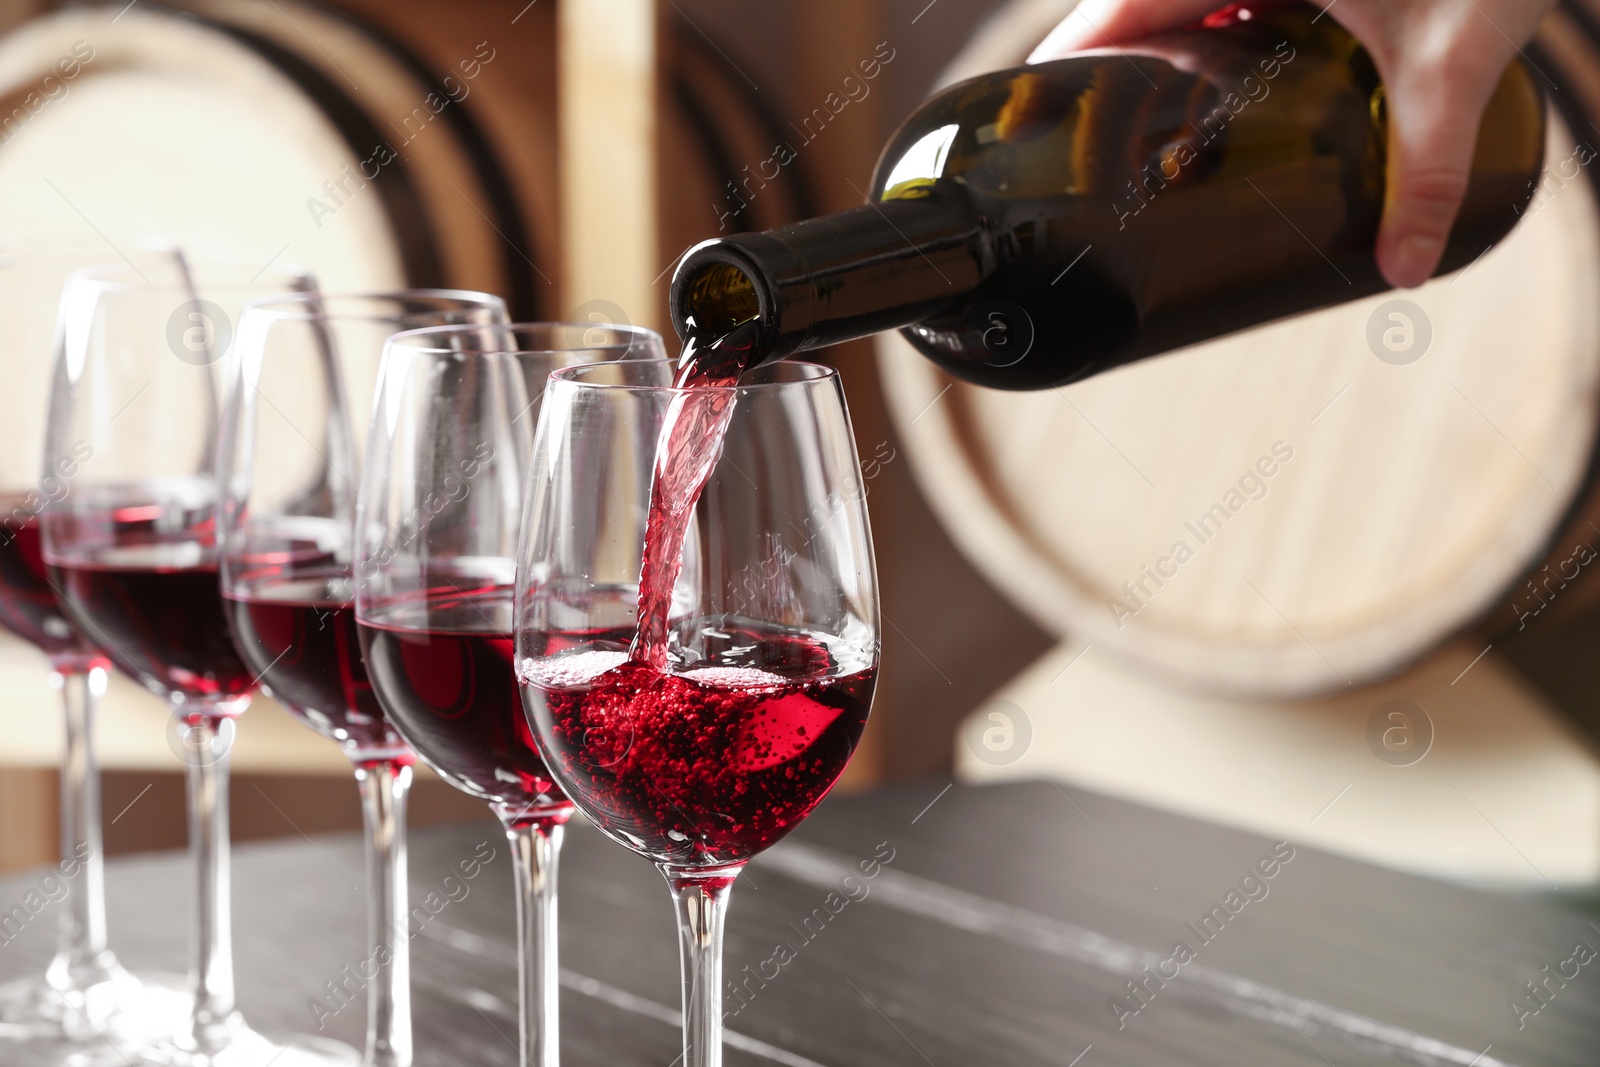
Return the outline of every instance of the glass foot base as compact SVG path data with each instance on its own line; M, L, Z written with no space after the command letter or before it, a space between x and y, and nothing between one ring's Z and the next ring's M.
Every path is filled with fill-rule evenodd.
M56 1062L75 1045L121 1048L141 1048L174 1032L187 1020L192 1002L185 977L152 974L141 979L117 967L108 980L78 991L60 992L43 977L13 982L0 987L0 1061L17 1064L18 1044L52 1045L58 1048Z
M205 1049L188 1048L170 1041L156 1048L147 1050L130 1060L142 1067L360 1067L362 1054L352 1047L332 1040L310 1036L258 1033L240 1020L225 1043ZM99 1063L72 1063L68 1067L100 1067Z

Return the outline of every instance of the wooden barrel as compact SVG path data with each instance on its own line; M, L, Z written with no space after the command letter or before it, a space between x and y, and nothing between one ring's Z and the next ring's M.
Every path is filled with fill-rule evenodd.
M1467 269L1408 293L1391 293L1211 342L1055 391L1032 394L991 393L948 379L895 335L879 344L885 391L920 485L958 544L990 580L1042 625L1194 689L1267 698L1299 698L1382 678L1403 669L1465 627L1526 625L1532 615L1581 603L1580 571L1600 559L1600 509L1593 491L1600 374L1600 221L1596 195L1600 110L1600 2L1563 5L1542 27L1530 55L1547 76L1552 110L1545 181L1528 216L1508 238ZM947 72L947 81L1017 63L1072 6L1070 0L1019 0L995 15Z
M112 239L157 232L197 248L300 262L314 269L330 291L409 286L479 288L502 294L517 318L564 317L573 311L560 290L555 7L530 4L519 13L481 0L448 5L349 0L334 7L287 0L144 0L136 5L72 6L35 18L0 39L0 234L102 232ZM793 167L767 180L744 210L725 216L730 192L784 135L751 89L728 67L707 57L703 37L676 21L664 25L659 248L675 250L723 226L756 229L792 219L809 207ZM667 321L663 307L634 310L633 319Z

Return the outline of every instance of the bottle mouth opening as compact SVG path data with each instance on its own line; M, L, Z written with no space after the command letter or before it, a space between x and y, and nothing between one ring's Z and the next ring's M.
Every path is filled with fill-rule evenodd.
M696 264L684 280L684 307L688 316L692 317L697 328L707 336L716 337L730 333L737 327L759 319L762 311L760 295L755 280L749 271L731 261L720 260Z

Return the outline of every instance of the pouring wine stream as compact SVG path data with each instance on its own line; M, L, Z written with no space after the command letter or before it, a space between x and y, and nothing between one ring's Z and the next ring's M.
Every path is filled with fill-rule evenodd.
M638 596L637 629L629 654L629 661L663 673L667 668L668 628L672 594L681 566L682 547L693 510L716 464L735 404L734 385L756 351L757 323L747 322L710 341L703 341L691 317L674 385L679 392L671 400L657 443Z

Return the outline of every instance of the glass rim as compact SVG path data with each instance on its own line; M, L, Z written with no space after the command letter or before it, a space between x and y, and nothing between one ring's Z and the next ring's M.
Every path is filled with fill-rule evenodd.
M135 293L175 292L204 299L211 293L254 289L263 279L294 280L315 289L315 275L309 268L296 264L269 263L266 267L258 267L252 262L230 257L186 257L182 258L192 280L188 283L173 281L151 281L130 261L100 264L80 269L68 275L64 288L89 285L102 292ZM201 283L210 273L239 271L237 279L230 274L219 282Z
M628 351L639 341L663 340L659 332L644 326L605 322L586 322L548 320L482 324L449 324L420 327L397 332L389 337L384 347L404 347L410 352L422 355L448 356L531 355L554 355L583 352ZM480 331L486 329L503 329L514 336L518 331L555 328L579 330L597 329L612 330L624 335L627 339L603 344L588 344L560 347L522 347L494 348L465 352L455 348L425 346L414 342L429 338Z
M384 322L396 318L395 314L348 312L327 309L332 304L364 302L376 304L386 301L398 305L408 300L433 301L436 307L473 308L503 308L505 304L503 297L484 291L461 289L424 287L332 293L309 291L261 297L245 302L240 318L249 315L266 315L281 321L305 321ZM468 329L480 329L497 323L456 324ZM307 307L314 302L323 305L325 310L320 314Z
M731 385L697 386L693 391L712 393L761 393L840 382L838 369L829 365L801 360L780 359L761 364L745 373L758 372L785 376L783 380L746 382L738 381ZM553 371L550 376L551 388L558 384L584 390L676 394L691 391L671 384L663 385L580 380L588 375L622 366L662 365L675 371L678 363L670 358L632 360L582 364Z

